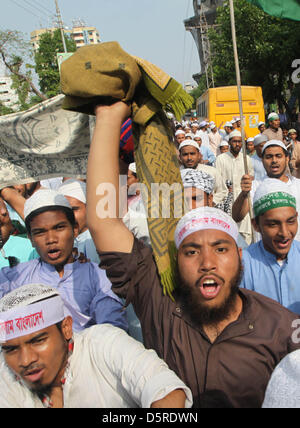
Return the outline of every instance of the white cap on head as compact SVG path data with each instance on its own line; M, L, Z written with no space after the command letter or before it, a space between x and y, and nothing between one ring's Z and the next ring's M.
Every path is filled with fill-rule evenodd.
M130 164L129 163L128 169L132 172L136 174L137 172L136 167L136 163L134 162Z
M193 139L198 138L200 138L202 140L203 133L200 133L199 131L197 132L196 133L193 137Z
M229 143L225 140L224 140L220 143L219 147L229 146Z
M253 139L255 138L251 137L247 139L247 142L252 142L255 140Z
M223 128L228 127L232 128L232 122L228 121L227 121L224 126L225 127Z
M182 218L178 223L175 232L175 237L174 237L176 248L178 249L185 238L195 232L203 230L210 230L208 229L218 230L226 233L234 239L237 244L238 234L239 234L237 225L231 217L223 211L215 208L207 207L200 207L189 212L185 215Z
M65 196L71 197L76 199L80 201L85 204L86 204L86 183L82 181L73 179L68 179L59 187L58 192Z
M293 207L296 211L297 204L295 196L291 190L290 186L280 180L272 178L266 178L257 189L254 195L253 200L253 205L254 213L255 217L275 208L285 207Z
M193 139L194 135L193 133L186 133L185 136L187 140L187 137L189 137Z
M242 137L242 135L240 131L236 130L232 131L229 135L229 140L230 140L235 137Z
M65 317L64 304L57 290L54 288L40 284L28 284L15 289L0 299L0 341L1 343L39 331L56 324L63 320Z
M270 121L277 120L279 119L279 115L277 113L273 112L268 115L268 120Z
M255 147L264 142L267 142L268 141L268 137L267 136L262 134L259 134L254 137L254 145Z
M263 154L268 147L273 146L277 146L282 148L286 152L287 152L287 148L285 144L281 141L277 140L271 140L269 141L265 144L263 148L262 153Z
M180 134L185 135L185 132L181 129L180 129L175 132L175 136L182 135Z
M199 125L200 128L202 128L208 125L208 122L204 121L202 121Z
M73 209L67 199L60 193L54 190L48 189L40 189L34 193L30 198L25 201L24 210L24 219L26 220L28 216L38 209L55 206L58 207L68 208L71 210Z
M262 121L258 123L258 128L263 125L265 125L265 122Z
M193 140L184 140L179 146L178 150L180 151L183 147L190 146L192 146L198 149L199 152L200 150L199 146L197 142Z

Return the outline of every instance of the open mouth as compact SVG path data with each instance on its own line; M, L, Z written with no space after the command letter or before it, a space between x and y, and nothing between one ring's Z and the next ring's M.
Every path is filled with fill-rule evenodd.
M30 371L29 371L24 374L23 377L25 380L31 383L33 383L39 381L43 375L44 371L44 369L35 369Z
M56 259L60 258L61 254L61 250L57 249L53 249L49 250L47 254L48 254L49 259L54 260L58 260Z
M221 287L220 281L215 280L217 279L211 278L205 278L201 280L200 285L200 291L202 295L205 299L210 300L216 298L220 291Z
M280 169L278 165L273 165L275 166L271 166L272 173L273 172L278 172L279 168Z
M277 248L282 249L287 249L289 247L291 240L289 239L284 239L286 240L276 241L275 241Z

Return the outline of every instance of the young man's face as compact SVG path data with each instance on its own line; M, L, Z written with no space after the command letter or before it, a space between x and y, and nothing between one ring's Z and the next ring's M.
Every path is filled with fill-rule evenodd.
M230 140L229 145L230 143L230 150L232 154L236 156L240 153L242 146L242 137L234 137Z
M0 200L0 229L3 246L8 240L13 230L13 226L7 209L6 205L2 199L1 197Z
M280 128L280 119L277 119L270 121L270 127L276 130Z
M266 129L266 128L265 124L261 124L263 125L260 125L258 129L259 129L260 133L263 133Z
M262 239L265 249L275 255L280 261L280 259L284 260L290 250L293 241L298 231L298 215L295 209L291 207L284 207L280 208L277 208L270 210L258 217L258 223L253 219L253 225L256 231L260 232L262 236Z
M43 261L58 268L74 261L72 251L75 237L78 235L78 224L73 228L64 211L56 210L54 211L47 211L37 215L32 219L30 224L31 228L30 238L33 246L35 247L39 255Z
M247 143L247 149L249 153L253 153L255 151L254 142L250 141L248 142Z
M225 145L227 146L221 146L220 148L220 152L221 154L225 153L229 151L229 145Z
M86 219L86 204L79 200L75 198L69 196L65 196L66 198L69 202L72 208L75 218L76 221L79 227L79 229L78 233L80 234L84 232L88 229Z
M176 141L178 146L185 140L185 133L180 134L182 133L178 134L176 137Z
M266 142L263 142L259 144L255 147L257 155L261 158L262 158L262 151Z
M280 178L285 173L288 163L289 159L282 147L276 146L271 146L264 151L262 160L268 176L271 178Z
M62 323L61 332L55 324L47 328L31 334L5 342L2 346L2 350L7 366L27 384L28 388L36 392L45 392L53 386L59 386L61 378L63 374L68 354L68 341L72 336L72 319L68 316Z
M181 161L185 168L189 168L196 169L201 160L201 154L199 150L195 147L191 146L185 146L180 150L180 154L179 156Z
M218 315L218 312L224 309L232 294L236 295L241 273L241 254L237 247L235 242L227 233L216 230L202 230L194 233L188 236L182 243L178 251L178 269L183 293L188 295L189 300L193 307L197 317L201 317L200 312L213 312Z

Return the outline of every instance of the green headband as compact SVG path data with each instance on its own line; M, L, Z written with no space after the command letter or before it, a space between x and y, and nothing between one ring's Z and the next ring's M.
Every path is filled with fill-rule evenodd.
M272 209L283 207L292 207L296 209L296 198L291 195L287 193L283 192L273 192L275 193L270 193L264 196L254 203L254 213L255 217L259 216Z

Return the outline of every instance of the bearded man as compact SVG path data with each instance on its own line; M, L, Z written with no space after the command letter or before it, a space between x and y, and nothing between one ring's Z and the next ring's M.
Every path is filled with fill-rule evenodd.
M87 221L97 249L100 254L101 264L112 282L114 292L127 299L126 303L132 303L141 322L145 346L155 350L193 392L194 407L208 408L225 407L261 407L266 387L275 366L285 355L298 347L292 341L292 322L297 316L273 301L252 291L239 289L241 273L241 252L237 246L238 228L232 218L222 211L209 207L201 207L189 212L178 222L174 239L178 280L173 299L164 293L151 249L135 238L119 218L100 218L97 206L102 198L95 191L101 182L114 186L118 195L119 177L118 156L119 133L117 129L130 113L130 107L121 102L108 106L96 106L96 125L89 154L87 184Z

